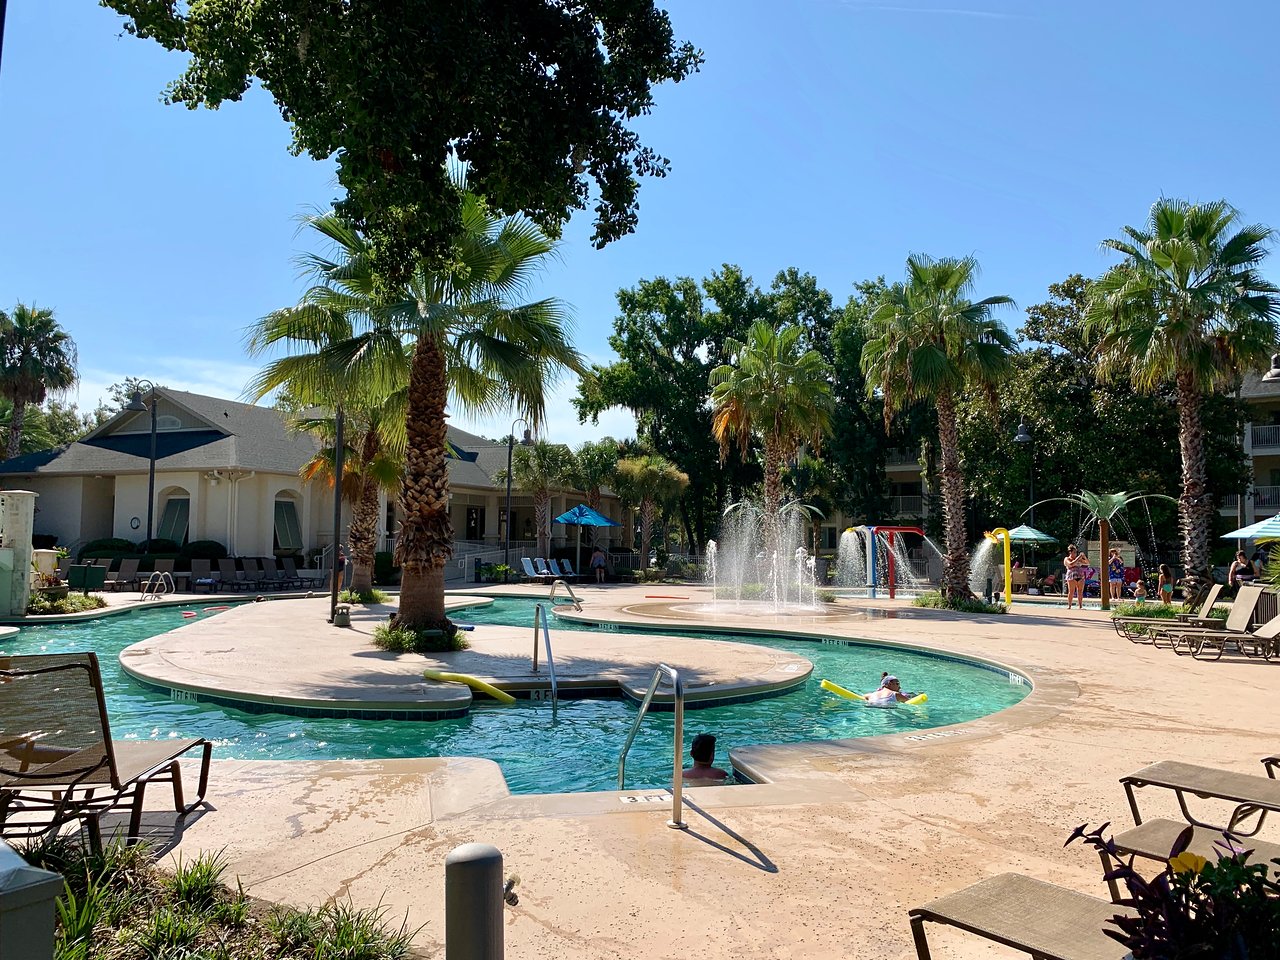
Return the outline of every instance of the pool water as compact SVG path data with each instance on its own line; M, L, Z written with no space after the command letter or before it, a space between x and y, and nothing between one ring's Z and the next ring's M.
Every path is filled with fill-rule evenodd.
M0 652L15 654L93 650L99 655L113 736L148 738L204 736L214 741L216 758L293 760L372 759L436 756L479 756L498 761L513 793L571 792L616 789L617 756L636 714L636 705L624 700L519 701L511 707L478 703L465 718L427 722L316 718L248 713L211 704L175 702L132 681L119 667L118 654L126 646L183 625L182 608L168 606L87 622L24 627L16 637L0 641ZM901 649L766 637L684 632L664 628L661 633L762 645L800 654L814 663L814 674L801 688L777 697L747 703L685 711L685 748L697 732L717 735L717 764L728 769L728 749L738 745L795 742L911 732L982 717L1020 701L1030 690L1024 679L971 663ZM647 716L627 762L627 788L659 787L670 783L673 715L668 712ZM904 690L927 691L930 700L922 706L878 710L842 699L818 688L824 677L858 692L874 689L885 669L901 678ZM459 611L453 616L459 622L519 625L532 624L532 601L501 599L486 607ZM560 630L601 629L555 620L552 634Z

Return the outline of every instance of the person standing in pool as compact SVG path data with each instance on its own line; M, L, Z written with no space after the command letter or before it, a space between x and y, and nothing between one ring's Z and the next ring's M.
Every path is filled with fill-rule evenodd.
M1072 607L1073 600L1078 602L1079 608L1083 610L1083 599L1085 575L1085 569L1088 565L1088 559L1086 555L1077 551L1075 544L1070 544L1063 562L1065 569L1065 579L1068 601L1068 610Z
M715 736L707 733L701 733L694 737L690 751L693 766L683 769L682 776L684 784L692 786L723 783L728 776L728 772L713 765L716 741Z
M1109 595L1111 600L1122 600L1125 572L1125 565L1118 548L1110 548L1108 563L1108 577Z
M596 583L601 584L605 583L607 558L605 552L598 543L594 548L589 561L590 568L594 573Z
M1174 586L1172 570L1168 564L1161 564L1159 568L1158 589L1161 601L1167 605L1172 602Z
M883 672L881 679L880 687L874 692L866 694L864 699L870 703L906 702L911 698L902 692L900 682L896 676Z

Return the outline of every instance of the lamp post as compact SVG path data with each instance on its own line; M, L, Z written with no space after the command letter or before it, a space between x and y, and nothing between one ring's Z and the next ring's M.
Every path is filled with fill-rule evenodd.
M506 474L506 502L504 564L504 583L509 580L510 568L510 554L512 515L512 461L515 442L515 431L517 424L524 424L525 428L520 444L527 446L532 442L527 421L523 418L518 418L512 422L508 438L508 450Z
M1013 440L1020 445L1027 447L1030 455L1029 464L1029 499L1030 503L1028 525L1034 527L1034 440L1025 423L1020 423L1016 434Z
M144 385L150 396L150 436L146 540L143 551L144 556L148 553L153 535L154 495L157 452L157 398L155 394L156 387L150 380L140 380L135 382L135 389L128 404L125 409L132 412L146 412L148 408L141 398Z

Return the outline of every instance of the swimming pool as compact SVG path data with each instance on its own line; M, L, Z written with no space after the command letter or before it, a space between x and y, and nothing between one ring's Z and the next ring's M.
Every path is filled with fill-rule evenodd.
M211 704L175 702L130 680L119 667L118 654L126 646L181 626L183 608L169 606L79 623L24 627L16 637L0 641L0 652L13 654L94 650L100 659L113 733L117 738L203 736L215 741L215 757L243 759L376 759L433 756L480 756L498 761L513 793L571 792L616 789L617 754L635 717L636 706L624 700L521 701L508 707L478 703L465 718L427 722L320 718L248 713ZM662 633L750 643L798 653L814 663L814 673L803 687L775 698L685 712L685 739L705 730L717 735L717 764L728 767L728 749L745 744L797 742L915 731L974 719L1019 702L1030 690L1023 678L970 662L891 647L672 630L664 627ZM628 760L628 787L661 787L671 776L672 714L656 712L645 720ZM874 689L883 669L902 677L904 689L928 691L930 702L920 707L891 710L869 709L823 692L817 684L825 677L854 690ZM497 599L491 606L458 611L453 617L460 622L520 625L532 623L532 600ZM555 630L598 630L593 626L555 621Z

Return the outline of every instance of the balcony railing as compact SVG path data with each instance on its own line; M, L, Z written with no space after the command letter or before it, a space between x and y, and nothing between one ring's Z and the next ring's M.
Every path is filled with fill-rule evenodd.
M892 515L896 517L907 516L921 516L924 511L924 496L916 495L914 496L896 496L888 498Z
M886 465L891 466L919 466L919 454L915 451L900 449L891 449L886 452Z
M1280 448L1280 425L1253 425L1252 430L1252 447L1256 450L1260 448Z
M1280 508L1280 486L1260 486L1254 488L1252 495L1255 507L1272 509Z

